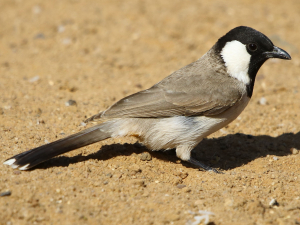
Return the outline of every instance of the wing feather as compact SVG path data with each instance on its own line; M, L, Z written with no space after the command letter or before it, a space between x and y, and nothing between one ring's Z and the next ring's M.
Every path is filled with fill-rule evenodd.
M158 83L149 89L139 92L124 98L114 104L105 111L91 117L88 121L100 118L106 119L115 118L153 118L179 116L198 116L202 115L211 116L217 115L227 110L240 100L245 92L239 81L227 75L225 71L213 65L210 67L202 65L208 60L203 57L197 61L175 72Z

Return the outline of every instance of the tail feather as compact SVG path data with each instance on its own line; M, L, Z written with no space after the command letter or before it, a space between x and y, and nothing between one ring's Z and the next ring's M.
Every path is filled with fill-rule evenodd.
M71 135L67 137L48 144L32 149L14 156L8 159L3 163L9 165L13 168L17 168L20 170L26 170L31 168L41 163L61 154L71 151L75 149L89 145L94 143L111 137L111 134L102 130L102 124L89 128L78 133Z

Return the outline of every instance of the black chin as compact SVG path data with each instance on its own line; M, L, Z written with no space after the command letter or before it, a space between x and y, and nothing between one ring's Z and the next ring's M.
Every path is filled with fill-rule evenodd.
M250 62L248 73L250 78L250 82L247 86L247 95L250 99L252 97L255 80L257 73L260 68L265 62L268 59L272 58L276 58L288 60L291 60L291 56L284 50L275 46L273 46L273 50L264 52L260 55L252 56Z
M268 58L263 57L259 57L255 56L256 60L254 61L253 62L253 57L251 57L250 65L249 67L248 74L250 79L250 83L248 84L246 88L247 88L247 95L250 99L252 97L254 86L255 80L257 73L260 68Z

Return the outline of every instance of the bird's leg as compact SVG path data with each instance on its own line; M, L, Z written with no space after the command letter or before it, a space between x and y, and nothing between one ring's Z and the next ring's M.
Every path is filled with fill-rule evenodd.
M185 145L181 145L176 148L176 153L177 157L185 161L192 163L192 164L205 170L206 171L212 171L216 173L223 173L216 169L208 166L203 163L202 163L197 160L192 158L191 156L191 152L194 147L194 146Z

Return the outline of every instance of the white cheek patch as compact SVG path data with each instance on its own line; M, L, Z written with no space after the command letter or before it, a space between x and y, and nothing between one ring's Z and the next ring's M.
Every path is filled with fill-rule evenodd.
M237 79L245 84L249 84L250 80L248 73L249 66L251 55L247 52L246 47L245 45L238 41L234 40L235 41L228 42L223 48L221 52L221 56L223 59L227 68L227 73L228 71L229 75Z

